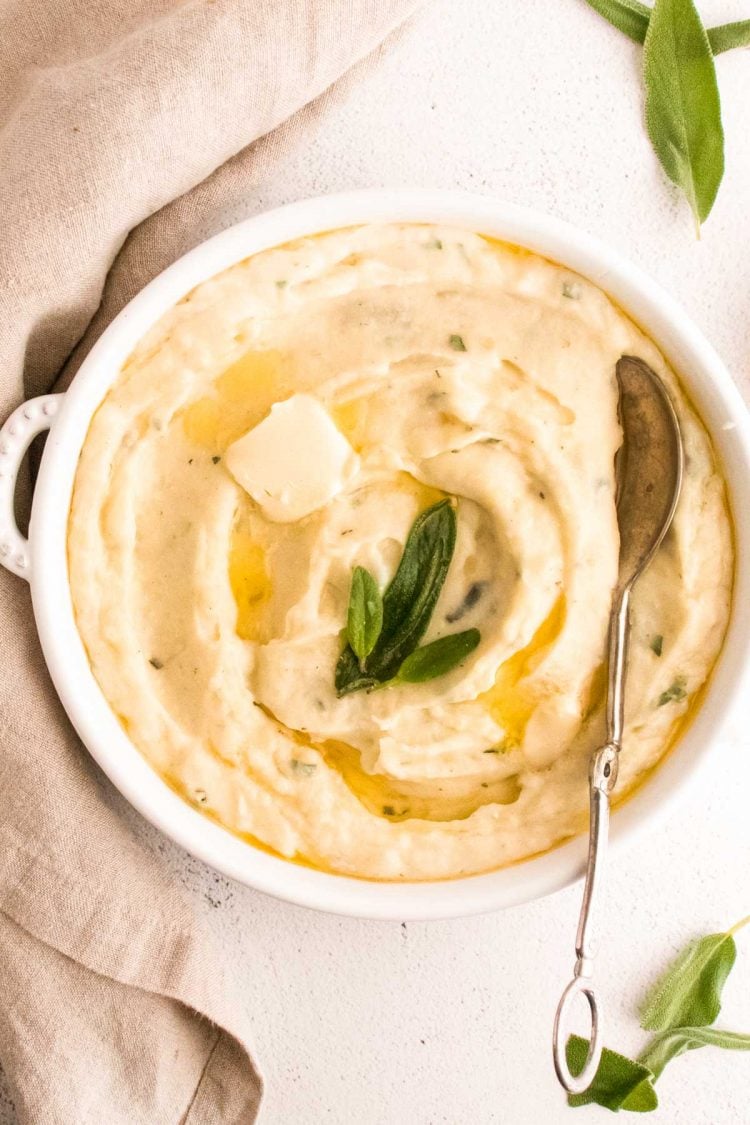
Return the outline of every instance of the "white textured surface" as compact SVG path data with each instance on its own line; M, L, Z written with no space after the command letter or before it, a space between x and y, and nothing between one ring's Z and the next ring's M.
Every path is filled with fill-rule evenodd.
M750 52L736 52L718 60L729 156L727 176L714 214L697 244L688 211L661 176L642 129L638 50L577 0L480 0L431 3L396 49L327 119L320 133L248 201L248 213L306 195L361 186L456 186L493 194L555 213L606 239L648 270L680 299L722 354L747 392L750 384L750 132L745 121L750 95ZM255 1020L257 1054L267 1079L264 1125L440 1125L534 1125L578 1120L566 1106L552 1074L548 1040L557 997L570 972L579 890L573 889L532 905L477 919L409 926L336 919L289 907L227 882L162 840L157 841L176 876L190 886L220 932ZM750 911L749 739L735 728L716 751L715 766L671 820L619 860L611 873L606 940L600 963L609 1014L608 1044L635 1051L642 1042L634 1009L640 992L680 945L695 932L723 928ZM651 1119L658 1125L739 1125L750 1120L750 1058L706 1049L676 1061L658 1083L662 1106ZM750 933L740 937L740 961L728 986L722 1024L750 1032ZM750 15L748 0L700 0L708 23ZM587 1122L610 1121L606 1110L575 1111ZM14 1121L0 1088L0 1125ZM152 830L129 811L138 831L153 838ZM222 225L243 216L221 216Z

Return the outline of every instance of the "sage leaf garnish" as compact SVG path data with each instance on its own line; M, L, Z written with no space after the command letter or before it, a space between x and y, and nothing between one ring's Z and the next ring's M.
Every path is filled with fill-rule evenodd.
M383 623L383 604L380 592L373 576L364 567L358 566L353 570L347 619L347 639L362 669L366 658L372 651L380 635Z
M663 647L663 636L658 634L652 637L649 647L654 654L658 657L662 657Z
M636 0L585 0L589 5L615 27L637 43L643 44L647 34L652 8ZM732 49L750 46L750 20L743 20L732 23L717 26L707 29L707 35L714 56Z
M455 547L457 524L454 506L449 498L436 503L417 517L408 535L397 571L383 598L383 626L379 640L367 662L367 669L381 681L391 678L422 639L445 581Z
M692 0L656 0L644 44L644 73L646 88L646 124L652 144L667 174L684 192L691 206L698 229L711 211L724 173L724 140L718 87L713 56L706 32Z
M714 56L731 49L750 46L750 20L742 20L705 29L693 0L655 0L653 8L636 0L586 0L591 7L632 40L644 45L644 78L646 90L646 124L654 150L669 178L685 192L694 214L697 229L708 216L715 200L724 172L724 140Z
M729 50L750 46L750 19L748 19L709 28L707 33L714 56Z
M341 697L359 690L370 690L376 687L379 681L376 677L362 672L359 661L348 643L337 663L334 680L334 685L338 696Z
M451 334L449 338L449 343L451 348L456 351L465 352L467 349L462 336L457 334Z
M653 1075L647 1066L609 1049L604 1048L599 1066L592 1083L586 1091L580 1094L568 1095L568 1103L572 1108L594 1103L614 1111L625 1109L637 1112L648 1112L658 1107L658 1099L652 1083ZM588 1040L572 1034L566 1045L566 1053L568 1064L573 1074L581 1073L587 1056Z
M459 665L479 645L480 633L474 628L462 632L445 636L415 650L403 661L396 676L397 680L413 683L425 682L447 673Z
M585 0L589 5L615 27L636 42L643 44L647 31L651 13L651 9L636 0Z
M409 532L397 570L383 597L380 615L374 606L369 620L365 623L367 592L373 593L364 576L353 577L349 608L352 623L347 622L347 644L338 660L334 681L339 696L384 685L395 678L407 659L417 648L428 627L437 601L442 590L455 547L457 523L453 500L446 498L433 505L418 516ZM436 671L425 679L443 673Z
M709 935L688 944L645 998L641 1011L641 1026L645 1029L658 1031L670 1028L693 1025L706 1026L712 1024L720 1013L722 988L735 963L737 950L734 935L750 919L745 919L729 931Z
M724 1049L750 1051L750 1035L707 1027L681 1027L671 1028L654 1037L648 1047L641 1055L639 1061L651 1071L656 1080L671 1060L688 1051L705 1046L716 1046Z
M595 1102L615 1111L621 1109L643 1112L656 1108L657 1102L653 1084L671 1060L691 1050L709 1046L732 1050L750 1051L750 1035L711 1027L720 1012L722 991L735 962L737 953L734 935L750 921L750 915L725 932L707 935L688 944L645 998L641 1012L641 1027L657 1032L635 1061L604 1048L600 1066L589 1089L581 1095L569 1096L568 1101L571 1107ZM573 1073L579 1073L587 1057L588 1041L572 1035L565 1049Z

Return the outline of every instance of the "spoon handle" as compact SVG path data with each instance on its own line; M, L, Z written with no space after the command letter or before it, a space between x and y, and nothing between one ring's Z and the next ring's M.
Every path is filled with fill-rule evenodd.
M588 858L584 890L576 940L576 961L573 977L563 993L556 1014L553 1033L553 1057L556 1074L560 1082L569 1093L581 1093L589 1087L598 1068L601 1056L600 1025L598 1005L594 989L593 976L595 942L592 937L592 915L601 898L607 851L610 807L610 794L617 772L618 748L608 742L596 752L592 759L590 771L590 825ZM567 1062L565 1046L571 1030L570 1010L578 994L583 994L588 1002L591 1021L591 1029L588 1054L582 1071L577 1076L572 1073Z
M624 589L614 607L610 625L607 706L607 742L592 755L589 773L590 795L590 818L588 855L583 897L576 939L576 961L573 977L563 993L556 1012L553 1033L553 1058L556 1074L562 1086L571 1094L583 1093L590 1086L598 1068L602 1053L600 1017L593 979L595 944L592 934L592 916L598 911L605 869L609 830L610 796L617 778L622 733L628 623L629 589ZM571 1029L571 1008L580 993L588 1002L591 1026L587 1056L582 1070L574 1076L568 1065L565 1048Z

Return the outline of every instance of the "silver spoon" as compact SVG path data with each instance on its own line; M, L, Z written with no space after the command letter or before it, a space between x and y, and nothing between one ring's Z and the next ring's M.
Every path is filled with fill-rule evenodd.
M602 1051L600 1018L593 980L595 946L591 936L591 915L595 901L599 903L608 839L610 796L615 785L622 742L630 595L636 582L650 562L672 522L681 486L684 456L678 419L664 384L643 360L625 355L618 361L616 371L619 389L619 412L624 439L616 460L617 514L620 536L619 571L613 599L608 638L607 741L593 754L590 766L590 824L587 869L576 940L576 960L573 978L563 993L556 1013L553 1035L553 1061L559 1081L569 1093L581 1093L589 1087L598 1069ZM588 1002L591 1024L590 1042L584 1068L577 1076L571 1073L566 1056L571 1007L580 993Z

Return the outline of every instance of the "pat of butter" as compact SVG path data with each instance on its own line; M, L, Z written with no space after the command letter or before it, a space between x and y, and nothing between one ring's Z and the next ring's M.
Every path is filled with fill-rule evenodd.
M288 400L275 404L266 418L227 449L225 463L237 482L258 504L267 518L275 522L291 522L301 519L324 506L345 487L358 468L359 460L320 402L309 394L295 394Z

